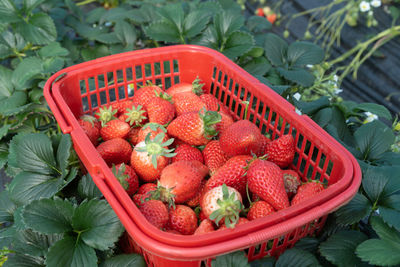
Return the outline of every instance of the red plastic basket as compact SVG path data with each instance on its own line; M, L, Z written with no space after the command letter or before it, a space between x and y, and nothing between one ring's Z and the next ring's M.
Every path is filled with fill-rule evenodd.
M204 47L188 45L180 45L129 52L106 57L69 67L53 75L47 82L44 89L44 95L63 132L71 134L75 149L96 184L122 221L128 232L144 250L150 263L160 266L162 259L172 258L178 262L184 260L193 261L203 260L216 255L213 251L229 252L215 247L232 247L232 242L236 244L235 249L250 247L266 239L253 236L277 237L284 235L295 226L303 229L287 236L287 240L298 240L297 237L312 233L321 228L328 213L348 201L350 196L355 194L359 185L360 175L356 161L343 147L317 125L308 116L296 114L294 107L271 89L257 80L230 60L217 51ZM192 82L198 76L205 84L204 88L216 97L229 108L236 119L243 118L244 114L245 101L250 102L247 118L258 126L263 133L269 132L273 139L289 132L295 136L296 146L296 157L291 167L300 173L303 180L308 179L328 180L329 187L315 197L301 204L282 210L264 218L237 227L233 230L221 231L199 236L180 236L160 231L147 222L109 169L79 125L76 118L83 114L95 112L99 107L131 97L136 89L147 81L164 85L164 90L177 82ZM274 242L276 255L291 243L284 240ZM155 260L151 260L153 241L158 246L166 246L163 252L154 252L154 255L162 255ZM323 208L324 212L314 212L315 216L306 217L308 222L301 218L311 210ZM209 254L194 253L196 249L209 248ZM334 201L335 207L328 206L329 201ZM282 230L273 232L269 230L277 227ZM344 194L351 188L351 193ZM169 250L176 251L170 254ZM189 249L190 253L184 251Z

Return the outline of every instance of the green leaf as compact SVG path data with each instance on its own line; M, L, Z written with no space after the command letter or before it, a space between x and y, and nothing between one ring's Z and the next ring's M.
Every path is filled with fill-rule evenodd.
M307 102L303 101L299 101L295 99L294 100L295 106L299 109L304 113L308 115L312 115L316 112L322 109L330 106L330 102L328 97L327 96L323 96L314 101Z
M13 167L18 167L24 171L50 175L55 173L60 174L62 173L57 169L52 146L50 139L44 134L19 134L15 136L12 140L10 144L10 154L16 158L16 165Z
M63 239L54 244L49 250L46 260L46 266L51 267L79 267L83 266L88 267L93 267L97 266L97 258L95 250L91 247L90 247L80 240L77 240L73 237L66 235Z
M306 87L310 86L314 83L315 77L308 71L302 68L295 68L288 70L280 67L276 69L278 70L278 72L286 79L299 85Z
M357 148L361 155L360 159L364 160L368 160L372 161L380 158L383 153L390 150L391 146L394 142L395 137L391 129L381 122L377 120L366 124L365 124L360 127L355 131L354 136L357 146Z
M60 170L61 170L64 178L67 173L69 162L70 152L72 144L71 139L69 135L65 134L66 135L62 135L60 142L57 149L57 163Z
M202 32L200 31L203 31L207 25L210 19L210 13L204 10L197 10L188 14L185 18L183 23L184 31L184 36L187 38L192 38L196 36Z
M61 70L65 63L65 61L63 58L59 57L50 57L52 58L47 58L43 60L43 65L42 63L43 69L43 73L47 73L51 74L56 72L59 70Z
M295 244L295 248L308 251L312 253L316 252L318 248L320 242L317 238L313 237L305 237L301 239Z
M45 266L44 261L42 257L35 257L33 256L17 253L15 254L10 256L4 264L3 267L43 267Z
M91 24L99 22L102 17L104 17L108 10L102 7L98 7L93 9L88 12L87 12L85 21Z
M264 46L265 53L267 57L273 65L277 66L281 66L285 64L286 62L287 53L288 45L285 40L284 40L277 35L275 34L270 33L266 34Z
M243 68L251 74L254 75L258 75L262 76L266 74L271 68L272 67L268 60L264 57L257 57L252 60L244 65Z
M60 178L55 178L51 176L43 174L27 172L19 172L11 182L9 187L10 195L11 199L15 202L19 204L26 204L34 200L42 198L48 198L53 196L58 193L62 185L63 180Z
M240 14L233 12L230 10L226 10L222 12L215 15L214 20L214 26L219 40L227 40L230 36L233 33L239 30L244 24L244 17Z
M106 13L102 16L101 17L99 21L100 24L104 24L106 22L117 22L124 19L129 18L129 14L127 9L120 7L116 7L114 8L108 9Z
M108 44L116 44L120 43L120 40L118 38L116 33L115 32L112 32L108 33L102 33L96 36L95 37L94 39L99 42L101 43Z
M111 207L103 200L91 199L91 200L82 202L80 206L75 211L72 220L73 230L82 231L81 238L88 245L97 249L104 250L112 246L116 242L123 231L123 228L119 219L115 214Z
M24 0L23 3L23 5L27 13L30 12L31 12L37 7L45 1L47 0Z
M204 46L218 50L219 48L218 38L217 33L214 27L213 26L209 26L203 33L203 34L198 37L193 43L195 44Z
M386 118L388 120L392 120L392 116L390 112L387 108L382 105L381 105L374 103L362 103L357 105L356 105L353 110L353 112L357 112L357 110L365 111L366 112L370 112L380 117Z
M87 61L102 57L109 55L109 50L107 46L103 45L96 45L98 46L82 49L81 52L82 58L86 61Z
M400 210L399 212L400 196L398 195L394 195L385 200L387 201L394 200L393 203L395 205L391 205L391 207L384 206L380 205L378 207L379 213L382 218L389 226L393 227L397 230L400 231Z
M146 263L141 255L137 254L122 254L109 258L107 258L104 262L100 264L100 267L114 267L129 266L142 267L146 267Z
M400 264L400 243L395 244L387 241L376 239L371 239L364 242L358 246L356 252L358 257L359 257L364 261L381 266L389 266L396 265Z
M46 256L47 252L51 245L61 239L62 239L62 235L46 235L35 232L29 229L21 231L17 231L13 249L19 253L27 254L28 255L40 257L41 256Z
M8 226L10 227L6 227L0 228L0 246L1 248L6 247L11 247L11 243L14 241L16 233L16 228L13 226Z
M275 263L275 259L272 257L266 257L250 262L250 266L253 267L274 267Z
M42 61L40 58L34 57L29 57L22 60L14 71L12 75L12 82L15 86L16 89L19 90L25 89L30 87L31 85L30 83L32 79L36 78L38 75L42 73L43 69L42 65Z
M28 41L38 45L48 44L56 40L57 35L57 31L54 22L50 16L44 13L36 13L31 16L28 21L22 21L16 24L16 31L18 32Z
M13 55L14 55L14 51L9 47L5 45L0 43L0 59L4 59L9 57Z
M370 215L372 211L372 204L363 194L357 193L351 201L346 205L342 207L335 212L336 218L337 223L343 225L349 225L358 222L364 218Z
M48 234L61 234L68 231L72 230L71 222L74 210L74 206L67 200L63 200L59 198L55 198L53 199L46 199L34 200L24 208L23 212L23 216L26 223L32 229L41 233Z
M179 43L181 40L179 31L169 22L161 21L157 21L159 22L154 22L152 23L148 26L144 28L144 31L147 36L154 40L159 41L175 43Z
M0 224L7 222L13 222L13 215L16 208L16 206L11 200L9 196L9 194L7 190L2 190L4 191L0 192Z
M246 24L249 30L256 33L265 31L271 29L272 25L265 17L257 16L254 15L254 16L249 17L246 22Z
M384 194L383 193L385 189L386 188L390 178L390 173L385 173L385 171L381 169L375 168L368 168L365 172L363 176L362 184L365 191L372 203L378 203L378 202Z
M14 222L13 227L14 227L19 231L26 230L27 228L27 226L25 222L22 214L23 212L24 206L21 205L17 207L14 212Z
M394 243L398 243L400 246L400 232L397 231L391 227L386 224L383 220L383 219L377 216L372 216L374 217L371 217L370 223L373 228L378 235L382 240L389 241Z
M312 65L321 63L325 56L324 51L321 47L313 43L307 42L298 41L290 44L287 51L287 58L291 65L291 66L298 67L304 66L308 64Z
M0 1L0 16L2 20L2 22L7 23L11 23L20 21L20 17L18 15L19 12L15 6L14 1L10 0L3 0L5 1Z
M42 47L38 52L39 56L43 58L50 57L62 56L63 57L68 56L69 52L68 50L62 47L61 46L59 42L51 42L46 46Z
M128 45L132 45L136 42L137 36L136 32L133 26L132 26L128 23L125 21L121 20L116 23L114 30L117 37L123 44Z
M173 3L175 4L170 4L166 5L158 10L158 12L164 19L164 21L169 23L178 33L182 33L183 31L184 11L181 3Z
M312 117L312 118L320 127L324 128L331 122L332 118L332 108L328 107L317 110L317 111Z
M320 252L322 256L323 256L332 263L338 266L361 266L362 264L361 260L355 255L355 251L358 245L369 238L363 233L358 231L339 231L339 232L329 237L325 242L321 243L320 248Z
M254 57L252 58L257 58L263 56L264 52L264 49L263 48L258 46L254 46L251 50L244 55L245 56ZM270 66L269 60L268 63Z
M251 34L244 32L236 31L230 35L226 42L223 50L222 51L224 55L232 59L242 55L247 52L252 48L254 44L254 40Z
M314 255L307 251L302 250L295 248L291 248L293 249L287 249L279 258L276 263L275 267L295 267L300 266L304 267L315 266L320 266L319 262L318 261L315 257Z
M0 101L0 115L6 116L10 116L15 115L24 111L32 104L30 103L26 104L27 100L27 97L25 92L17 91L13 93L11 97L1 100Z
M247 258L245 253L244 252L239 250L231 253L219 256L212 260L211 265L213 267L225 266L228 267L243 267L250 266L250 265Z
M103 196L101 192L95 184L89 174L83 176L79 182L78 187L78 193L80 197L85 198L91 199L94 198L100 198Z

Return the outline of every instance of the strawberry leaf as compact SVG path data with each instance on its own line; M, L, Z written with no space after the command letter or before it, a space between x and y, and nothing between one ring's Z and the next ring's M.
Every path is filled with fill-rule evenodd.
M62 239L62 235L58 234L50 235L46 235L38 233L29 229L21 231L17 231L14 242L13 250L18 251L16 252L34 256L46 256L49 248L56 242L61 239Z
M294 267L301 266L306 267L317 266L321 266L318 261L315 257L314 255L307 251L301 250L296 248L292 248L285 251L279 258L276 263L275 267Z
M8 258L6 262L4 263L3 267L17 267L15 266L24 267L41 267L45 266L44 261L42 257L36 257L20 253L16 253Z
M123 229L121 222L112 209L105 200L91 199L91 200L82 202L75 210L72 219L72 225L75 232L80 233L80 236L84 243L96 249L104 250L112 247L122 233Z
M238 267L249 267L250 265L247 258L245 253L240 250L235 252L228 254L216 257L216 259L212 260L211 265L213 267L223 266Z
M372 211L372 204L363 194L357 193L351 201L346 205L337 210L335 214L336 216L337 223L343 225L347 225L355 223L370 215Z
M121 254L107 259L101 264L100 263L100 267L115 267L126 266L145 267L146 263L141 255L137 254L128 254L130 255L125 254Z
M88 175L83 176L79 182L78 185L78 193L80 197L84 199L86 198L90 199L94 198L98 198L98 199L102 197L102 193L101 192L95 184L92 179L89 173Z
M7 222L12 222L13 220L13 215L16 208L16 206L11 200L9 196L9 194L7 190L3 190L5 191L0 192L0 224Z

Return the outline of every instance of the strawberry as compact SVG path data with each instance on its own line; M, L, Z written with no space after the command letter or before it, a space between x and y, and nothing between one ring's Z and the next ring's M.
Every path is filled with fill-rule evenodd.
M208 172L208 168L204 165L196 161L177 161L165 167L162 171L158 184L158 191L152 195L154 198L159 199L172 205L175 203L180 204L184 203L193 198L200 190L201 184L204 177Z
M144 141L147 135L150 133L150 139L154 139L158 134L163 133L165 135L163 140L164 142L168 140L169 138L168 134L167 136L167 131L162 125L155 123L148 123L145 125L138 131L137 136L137 143Z
M133 102L140 104L144 107L146 108L147 103L153 98L156 97L156 93L160 93L164 91L159 87L160 86L154 85L150 82L147 83L147 84L136 91L135 92L133 98L132 97Z
M166 148L173 142L173 138L163 143L164 133L159 133L154 139L150 140L150 134L147 135L145 141L139 142L134 148L131 155L130 161L131 165L142 180L146 182L150 182L154 181L160 177L162 170L168 165L169 159L167 158L175 156L172 149Z
M239 219L239 212L243 209L242 198L240 194L235 188L229 187L224 184L220 186L213 188L205 193L202 197L200 201L200 205L202 210L207 217L218 225L222 220L227 227L233 228Z
M206 106L204 102L200 99L200 97L195 94L191 92L185 92L187 93L183 93L175 94L172 98L176 111L177 116L189 112L197 112L201 110L206 108Z
M204 84L200 84L199 82L202 81L198 78L197 78L191 83L186 83L184 82L176 84L167 89L166 92L171 96L173 96L179 93L190 92L191 92L197 95L201 95L203 92L202 88Z
M288 197L285 190L283 179L283 174L281 169L275 164L271 162L264 160L256 159L249 164L247 173L248 187L251 192L258 195L261 199L267 202L271 205L277 210L279 210L289 207L289 202Z
M138 142L138 134L141 128L137 127L132 127L129 131L127 136L126 138L132 145L136 145Z
M137 193L140 194L147 194L157 189L157 185L153 183L144 183L146 184L142 184L138 189Z
M235 122L228 127L221 133L220 138L220 144L221 148L228 157L232 157L238 155L250 155L257 152L260 148L262 144L262 135L260 131L256 125L247 120L240 120Z
M208 143L212 137L216 135L215 124L221 121L221 116L217 112L211 111L207 111L203 110L199 112L192 112L183 114L179 116L172 121L167 128L168 135L181 139L190 145L204 145Z
M136 193L138 194L134 194L132 198L133 202L136 206L140 208L140 207L148 198L148 196L144 194L140 194Z
M142 203L142 204L139 208L139 209L144 216L151 224L160 229L164 229L167 225L169 220L169 213L167 208L165 204L162 202L158 200L149 200Z
M174 162L184 160L189 161L193 160L197 160L201 162L202 163L204 163L204 160L202 152L197 148L184 143L178 146L177 146L175 150L176 156L172 158L172 162Z
M246 218L242 217L240 217L237 222L235 226L236 226L248 223L250 221ZM218 231L223 230L229 228L233 228L230 226L228 226L224 223L223 223L219 226Z
M319 193L324 190L324 186L321 182L313 180L302 185L297 189L297 193L293 198L291 202L291 205L295 205L313 197Z
M208 219L204 219L206 220L202 220L197 229L195 230L194 235L199 235L211 232L214 232L215 230L213 222Z
M255 152L256 156L260 157L264 156L267 152L266 151L267 145L270 141L271 142L270 138L266 137L268 136L262 135L263 136L261 142L262 140L261 145L259 151Z
M253 203L252 204L247 215L248 220L250 220L250 221L255 219L264 217L275 212L274 208L267 202L262 200L258 201Z
M218 132L219 137L226 129L234 123L234 121L232 117L231 116L221 112L218 113L221 115L221 122L216 125L216 129Z
M266 153L268 156L268 161L271 161L278 165L280 168L284 168L290 165L293 161L295 153L295 142L293 136L289 134L286 134L268 143L266 147Z
M105 141L116 138L122 138L122 139L126 138L130 130L130 128L129 124L120 120L112 120L108 122L101 128L100 132L101 138Z
M132 102L132 104L130 108L126 108L118 117L118 119L127 122L131 126L140 126L147 122L147 119L148 115L146 111L143 107L142 105L138 104Z
M97 146L99 137L100 137L100 132L101 124L94 116L88 115L82 115L78 121L79 124L94 146Z
M137 192L132 198L133 202L139 207L146 201L150 199L151 197L151 192L157 189L157 185L153 183L146 183L142 185L141 185L137 191Z
M246 196L246 188L247 178L245 174L246 172L245 168L248 164L252 157L247 155L240 155L231 158L221 167L216 171L214 175L210 177L205 186L205 192L215 187L225 184L230 187L232 187L239 191L242 196Z
M220 144L218 140L211 140L209 143L208 142L202 152L204 159L205 165L209 168L211 177L222 165L224 165L228 158L222 150L220 146Z
M114 162L114 164L125 163L129 162L130 157L132 152L132 148L130 144L125 140L121 138L116 138L109 140L102 143L96 148L101 157L105 160L105 161L110 167Z
M293 170L283 170L283 174L285 189L287 193L289 198L292 198L296 193L298 188L301 184L301 180L297 172Z
M118 110L116 109L114 109L110 106L106 107L101 107L98 112L95 113L95 117L101 122L101 126L103 126L108 122L116 118L115 115L117 114Z
M199 96L200 98L206 105L207 110L214 111L218 111L222 113L230 116L230 113L227 107L220 102L214 95L210 94L203 94Z
M194 208L200 205L200 200L203 193L204 188L207 180L206 179L202 179L201 184L196 194L190 199L186 202L186 205L190 207Z
M164 125L168 124L174 118L175 114L175 107L171 102L171 97L165 93L160 93L155 97L149 100L146 106L149 119L150 122L159 124Z
M113 164L111 170L112 168L112 171L115 176L119 181L128 194L128 195L132 196L137 190L139 186L139 181L137 175L133 169L128 165L126 165L123 163L117 165Z
M170 229L175 230L184 235L190 235L194 233L197 227L197 217L194 211L189 207L185 205L176 205L175 209L170 209L169 216L169 222L168 227L169 225Z
M127 109L132 108L133 104L134 104L132 100L124 99L126 100L121 100L120 102L116 102L112 104L111 105L111 106L113 110L117 110L116 115L117 116L119 116L123 114L126 110Z

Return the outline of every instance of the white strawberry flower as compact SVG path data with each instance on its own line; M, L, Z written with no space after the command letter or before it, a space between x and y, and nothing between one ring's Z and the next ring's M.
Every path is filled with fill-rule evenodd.
M293 97L294 98L298 101L300 100L301 96L301 94L297 92L297 93L294 94Z
M381 5L381 0L373 0L370 2L371 6L376 7L380 7Z
M361 12L366 12L370 10L370 3L365 1L362 1L359 6Z
M367 118L364 120L363 124L365 124L373 121L378 119L378 116L377 115L370 112L364 112L364 114L365 114Z

